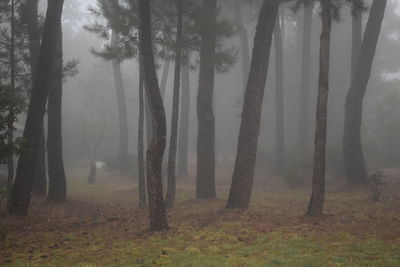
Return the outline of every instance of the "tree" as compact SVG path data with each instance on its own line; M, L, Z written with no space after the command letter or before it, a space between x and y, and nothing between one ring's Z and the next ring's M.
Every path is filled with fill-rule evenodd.
M58 33L61 22L62 9L64 0L49 0L43 32L43 35L36 73L32 88L32 92L23 135L24 142L18 163L16 177L8 209L11 214L20 215L26 215L30 204L32 188L34 183L32 174L35 170L35 157L39 148L40 134L43 127L43 118L45 111L46 102L49 90L49 84L56 52Z
M37 63L39 55L40 49L40 40L41 32L39 24L38 16L38 0L26 0L26 1L22 9L22 15L27 32L29 44L29 61L31 73L31 81L35 76ZM40 137L39 146L39 150L37 156L36 168L34 175L34 183L33 194L42 197L46 196L47 190L46 167L46 157L45 138L44 129L43 129Z
M151 19L150 10L150 1L144 0L139 0L140 24L140 48L142 52L145 81L145 86L149 103L151 114L153 130L152 139L147 151L146 161L148 202L150 221L150 229L153 231L159 231L168 230L168 225L165 210L161 177L162 161L166 143L166 126L165 113L159 87L155 68L154 57L152 49Z
M145 103L144 96L144 78L142 56L140 49L139 50L139 86L138 90L139 94L139 101L138 136L138 178L139 180L138 185L139 207L146 207L146 184L145 177L144 154L144 107Z
M372 4L362 43L356 65L355 65L350 88L346 97L343 142L343 153L345 172L346 177L349 184L362 184L367 182L368 174L364 158L361 140L362 108L363 104L363 100L371 73L371 70L374 59L386 7L387 0L374 0Z
M189 52L187 51L183 53L182 57L181 90L181 101L179 131L178 159L177 164L177 176L188 176L188 146L189 140L190 114L190 79Z
M313 1L306 0L303 1L304 7L303 33L302 48L302 71L300 93L300 99L299 122L299 153L303 153L303 152L308 150L309 136L309 99L310 81L311 59L311 43L312 27L313 7L314 9Z
M274 31L274 27L279 7L279 0L264 0L260 12L255 34L253 52L250 69L244 100L241 118L241 123L235 165L229 196L227 204L227 208L236 209L248 209L253 183L256 159L258 139L260 128L261 112L265 85L268 71L270 50L272 43L272 36Z
M166 198L166 207L172 207L174 203L175 199L176 185L176 157L177 149L178 127L179 114L180 94L181 68L181 64L182 50L181 46L182 40L182 35L183 15L184 9L182 0L177 0L176 4L177 14L177 32L176 39L175 60L174 81L173 100L172 109L171 128L169 150L167 168L167 180L168 182Z
M284 126L284 102L283 67L283 54L282 33L280 16L278 15L275 23L274 36L275 60L275 151L276 169L278 173L282 173L284 169L285 165L285 156L284 133L285 135Z
M203 26L200 31L201 40L200 57L200 66L197 102L198 133L197 138L197 160L196 183L196 198L211 198L216 197L215 182L215 119L213 111L214 78L215 72L216 39L217 9L217 0L203 0L203 7L201 11L201 15Z
M57 33L56 48L53 65L53 72L50 81L50 86L48 98L48 133L47 140L48 162L49 188L47 200L53 202L64 202L66 199L67 188L66 187L66 177L64 168L62 144L62 98L63 76L63 61L62 38L62 27L59 23L59 28Z
M320 44L319 81L317 105L316 118L316 126L314 144L314 161L312 183L312 195L308 206L307 215L313 216L322 215L325 193L325 170L326 148L327 116L327 111L329 87L329 74L330 52L330 42L332 18L331 19L332 6L331 0L321 0L322 14L322 28L320 38Z

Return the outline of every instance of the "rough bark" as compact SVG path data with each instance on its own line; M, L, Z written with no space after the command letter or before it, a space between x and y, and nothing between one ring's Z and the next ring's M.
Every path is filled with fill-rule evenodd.
M38 0L27 0L25 4L23 12L24 20L26 22L29 45L31 77L35 77L37 63L39 55L40 49L40 32L38 18ZM33 194L37 196L42 197L46 196L47 190L46 164L45 132L43 128L42 131L39 144L40 146L37 156L36 168L34 175L34 183Z
M139 178L138 185L139 207L146 207L146 184L145 177L144 154L144 93L143 68L142 57L140 49L139 50L139 91L139 104L138 135L138 180Z
M118 59L114 58L112 61L112 66L114 78L114 82L116 90L116 94L118 109L119 134L118 147L117 164L121 173L124 175L129 167L128 158L128 128L127 113L126 100L124 86L122 77L121 64ZM111 38L111 46L113 47L117 45L117 36L115 32L113 32Z
M64 202L66 199L67 188L66 190L66 178L63 159L62 138L62 98L63 76L63 61L62 38L62 29L60 23L57 35L57 46L54 59L53 72L50 81L50 86L48 98L48 133L47 142L48 162L49 190L47 200L53 202Z
M182 37L182 28L183 6L183 2L181 1L176 2L177 8L177 30L175 54L174 86L173 93L172 115L171 122L171 129L170 138L168 159L167 168L167 182L166 205L168 207L172 207L175 201L176 185L176 157L177 149L178 127L179 116L180 94L181 68L182 48L181 49Z
M312 27L313 5L312 3L305 3L304 8L304 18L302 48L302 72L300 94L299 126L299 153L303 153L309 149L309 101L310 81L311 59L311 41Z
M16 176L8 209L11 214L20 215L26 215L29 207L34 180L32 173L34 173L37 152L39 148L40 134L43 128L43 118L45 111L46 102L49 90L49 82L52 71L57 43L57 35L61 22L62 9L64 0L49 0L43 34L37 70L32 88L32 92L23 135L24 141L24 146L19 158Z
M275 155L276 165L275 165L277 173L282 174L284 170L285 166L285 154L284 133L284 99L283 58L282 30L280 23L280 16L277 16L277 20L275 24L274 35L275 61Z
M151 114L153 130L152 139L147 152L146 162L147 178L148 201L150 222L150 229L153 231L159 231L168 230L168 226L165 209L161 177L162 165L162 161L166 143L166 124L165 113L159 87L155 68L154 57L152 49L151 23L150 8L150 1L144 0L139 0L140 20L140 47L142 52L145 81L145 85Z
M177 175L181 177L188 176L188 150L189 138L190 116L190 74L189 57L188 52L183 54L182 62L181 85L181 107L179 129L179 137L178 154L177 171Z
M8 114L7 123L7 142L9 146L9 152L7 162L8 175L7 182L7 195L8 201L10 200L14 178L14 151L13 147L14 139L14 111L13 107L11 107ZM10 44L10 83L12 90L15 90L15 65L16 67L15 58L15 4L14 0L11 0L11 5L10 30L11 34L10 39L11 43Z
M250 68L249 63L250 65L250 58L249 43L247 30L243 22L241 8L241 0L235 0L234 4L235 22L236 28L238 32L240 40L241 48L240 52L241 56L242 63L243 81L243 90L245 90Z
M345 175L349 184L362 184L367 182L368 173L365 162L364 157L361 140L362 110L363 104L363 100L367 87L379 38L382 23L386 7L387 0L374 0L371 7L370 12L357 62L355 67L351 85L346 98L345 109L345 116L343 140L343 151Z
M237 152L234 171L227 206L227 208L236 209L248 209L254 178L254 172L256 161L257 148L260 125L262 105L264 92L267 76L269 62L270 50L272 43L272 37L279 6L279 0L264 0L260 12L255 34L253 52L248 81L245 94L241 118L241 123L238 142Z
M213 108L214 81L215 71L216 28L217 4L217 0L203 0L202 14L203 22L203 26L200 33L201 37L200 60L199 87L198 85L197 106L198 129L197 142L197 159L196 182L196 198L212 198L216 197L215 182L215 120Z
M321 0L322 10L322 28L320 38L320 56L318 98L317 102L316 123L314 146L314 161L312 183L312 195L308 206L307 215L314 216L321 215L323 211L323 207L325 194L325 172L326 150L327 120L327 111L329 88L329 71L330 53L331 19L331 0Z

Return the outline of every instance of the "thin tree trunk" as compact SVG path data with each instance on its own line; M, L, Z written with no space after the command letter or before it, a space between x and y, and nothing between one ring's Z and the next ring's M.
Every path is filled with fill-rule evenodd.
M11 107L8 114L7 123L7 141L9 148L9 152L7 162L8 171L7 188L7 197L8 201L10 201L13 183L14 181L14 151L13 147L14 139L14 116L15 116L13 107ZM15 86L15 27L15 4L14 0L11 0L11 8L10 29L11 33L10 40L11 38L10 51L10 82L11 88L14 94Z
M150 1L144 0L139 0L140 20L140 45L143 57L143 63L145 80L145 84L152 120L153 130L153 134L151 142L147 152L146 162L147 174L147 183L150 224L151 231L159 231L168 230L168 226L165 209L161 177L162 165L162 161L166 143L166 126L165 113L156 75L153 51L152 50L151 22L150 7Z
M162 74L160 86L161 95L164 100L165 98L165 96L167 84L169 72L171 61L169 58L166 58L164 61L163 71Z
M300 93L299 128L299 153L302 153L304 156L304 152L309 150L309 101L310 81L311 59L311 45L312 25L313 7L313 3L304 3L304 21L303 30L302 53L302 73Z
M250 70L244 101L241 118L241 123L235 165L227 206L227 208L236 209L248 209L253 183L259 133L263 98L269 63L270 50L272 43L272 37L280 1L278 0L264 0L260 12L256 29L253 52Z
M11 214L20 215L26 215L29 207L34 182L32 173L35 171L37 150L39 150L40 134L43 128L43 118L45 111L46 102L49 90L49 82L52 71L57 44L58 33L61 22L62 9L64 0L49 0L48 5L46 19L43 31L43 36L37 70L32 88L32 92L23 135L24 141L24 146L19 158L15 182L13 188L8 210Z
M345 173L348 183L353 184L362 184L367 182L368 173L365 162L361 141L362 110L363 100L367 87L379 38L382 23L386 7L387 0L374 0L370 10L370 14L365 31L364 37L352 79L352 83L348 92L345 105L345 117L343 141L343 152Z
M183 54L182 62L181 87L181 107L179 129L179 140L178 151L177 174L179 176L188 176L188 148L189 138L190 116L190 75L189 56L188 52Z
M27 29L29 44L30 60L31 78L35 77L37 61L39 56L40 48L40 32L38 18L38 0L27 0L23 10L23 14L25 18ZM47 192L46 165L45 131L42 129L40 139L40 148L38 152L35 172L34 173L34 183L33 194L40 197L45 197Z
M145 177L144 154L144 90L143 71L142 54L139 48L139 105L139 109L138 132L138 174L139 178L138 187L139 203L139 207L146 207L146 184Z
M320 63L319 82L317 106L315 138L314 143L314 162L312 184L312 193L308 208L307 215L314 216L321 215L323 211L323 207L325 195L325 172L326 150L327 118L327 110L329 90L329 73L330 53L331 19L331 0L321 0L322 10L322 29L320 39Z
M199 82L197 101L198 134L197 139L197 162L196 185L196 198L212 198L216 197L215 182L215 120L213 108L214 81L215 71L216 28L217 4L217 0L203 0L203 6L204 24L201 31L200 65Z
M284 133L285 135L284 126L284 106L283 67L283 52L282 35L282 31L280 23L280 16L277 16L277 21L275 22L274 37L275 59L275 109L276 107L275 116L275 150L276 170L279 174L283 173L285 166L285 156Z
M172 207L175 201L176 185L176 155L177 149L178 127L179 116L180 94L181 68L181 62L182 54L181 56L182 30L183 4L182 0L176 3L177 7L177 30L175 54L174 86L173 95L172 113L171 124L171 128L169 150L167 168L167 180L168 182L166 198L166 207Z
M241 50L240 52L242 60L243 84L243 90L245 90L249 73L250 66L250 58L249 43L247 30L243 22L241 8L241 0L235 0L234 7L235 19L235 23L237 31L238 31L241 45Z
M119 129L119 142L117 160L117 164L121 173L124 175L129 167L128 158L128 128L127 113L126 100L124 86L122 77L121 64L119 60L114 58L112 60L112 64L117 100L118 107ZM111 46L113 47L117 46L117 34L113 31L111 38Z
M62 28L60 23L57 35L57 46L54 61L53 73L50 82L50 88L48 98L48 136L47 140L48 160L49 190L47 200L53 202L62 202L66 201L66 195L67 191L66 186L66 177L64 168L62 144L62 98L63 76L63 61L62 38Z

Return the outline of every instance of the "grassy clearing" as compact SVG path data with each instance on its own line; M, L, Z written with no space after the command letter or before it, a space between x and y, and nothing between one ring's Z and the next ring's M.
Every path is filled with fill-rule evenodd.
M367 190L350 190L343 192L334 187L328 190L325 216L318 218L303 217L309 194L308 190L257 186L253 196L251 209L247 211L230 211L224 209L225 200L220 199L199 201L192 199L194 189L190 186L182 186L178 188L177 204L168 214L171 231L151 234L147 229L147 211L136 208L136 184L123 178L102 176L96 185L88 185L76 175L71 175L69 202L62 205L50 205L40 200L34 200L30 215L25 218L2 217L0 224L3 234L0 244L0 264L12 266L400 266L400 200L397 186L391 186L383 202L377 203L370 201ZM227 187L219 187L218 196L226 196Z

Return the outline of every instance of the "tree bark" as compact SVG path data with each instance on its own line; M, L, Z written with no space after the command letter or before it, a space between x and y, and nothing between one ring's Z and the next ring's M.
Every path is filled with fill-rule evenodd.
M249 77L246 90L241 118L241 123L234 171L227 206L227 208L236 209L248 209L253 183L256 159L258 139L260 128L260 122L264 90L266 82L269 63L270 50L272 43L272 37L280 1L278 0L264 0L260 11L254 39L254 45Z
M323 211L323 207L325 194L325 172L326 150L327 120L327 110L329 90L329 73L330 53L331 19L331 0L321 0L322 12L322 29L320 39L320 61L319 82L317 106L316 119L316 125L314 145L314 162L312 184L312 193L308 208L307 215L314 216L321 215Z
M284 170L285 166L285 154L284 133L285 135L284 126L284 88L283 81L284 83L283 74L283 52L282 35L282 31L280 23L280 16L278 15L275 23L274 36L275 60L275 121L275 151L276 169L277 173L282 174Z
M39 55L40 49L40 32L38 18L38 0L27 0L23 10L23 14L25 18L27 29L29 43L30 63L32 81L35 76L37 63ZM39 146L40 146L37 157L36 167L34 175L34 183L33 194L40 197L45 197L47 192L46 164L45 131L42 129Z
M43 118L45 111L46 102L49 90L49 82L52 71L57 43L58 33L61 22L62 9L64 0L49 0L48 5L46 19L43 31L43 36L37 70L32 88L32 92L23 135L24 141L24 146L19 158L15 182L13 188L8 210L11 214L20 215L26 215L29 207L34 180L32 173L35 171L37 150L39 150L40 134L43 128Z
M63 61L62 38L62 28L60 23L57 35L56 51L54 59L53 72L50 81L50 88L48 98L48 136L47 140L48 160L49 190L47 200L53 202L62 202L66 201L66 195L67 191L66 186L66 177L64 168L62 144L62 98L63 76Z
M189 56L188 52L183 54L182 62L181 85L181 107L179 129L179 137L178 154L177 171L177 175L181 177L188 176L188 150L189 138L190 116L190 75Z
M7 186L7 200L10 201L13 183L14 181L14 151L13 147L14 141L14 116L15 116L13 107L11 107L8 114L7 123L7 141L9 148L9 152L7 162L8 173ZM11 43L10 44L10 81L11 89L15 92L15 65L16 67L15 58L15 4L14 0L11 0L11 5L10 30L11 34L10 39Z
M171 124L171 128L169 150L167 168L167 177L168 185L167 183L166 206L168 207L172 207L175 201L176 185L176 157L177 149L178 127L179 116L180 94L181 68L181 62L182 54L181 56L182 30L183 8L183 4L182 0L176 3L177 7L177 30L175 54L174 86L173 95L172 113Z
M144 81L143 72L142 53L139 48L139 108L138 131L138 172L139 180L138 185L139 207L146 207L146 184L145 177L144 154Z
M374 0L371 7L370 13L364 35L364 37L354 71L351 85L346 98L345 109L345 116L343 140L343 152L345 172L346 177L349 184L362 184L367 182L368 173L365 162L364 157L361 140L362 108L363 100L370 76L374 58L386 7L387 0Z
M299 122L299 153L305 154L303 153L309 150L309 101L310 81L311 59L311 45L312 25L313 7L313 3L308 2L304 4L304 22L303 29L302 52L302 73L300 93L300 99Z
M201 37L200 60L199 87L198 86L197 105L198 131L197 142L197 162L196 185L196 198L212 198L216 197L215 182L215 120L213 108L214 81L215 71L216 28L217 4L217 0L203 0L202 20L203 26L200 33Z
M234 4L235 22L236 28L238 32L240 40L241 46L241 50L240 52L242 60L243 84L243 90L245 90L250 68L249 63L250 65L250 58L249 43L247 30L243 22L241 8L241 0L235 0Z
M149 206L150 228L153 231L159 231L168 230L168 226L165 209L161 177L162 165L162 161L166 143L166 123L164 107L158 84L152 48L150 1L144 0L139 0L140 20L140 46L143 57L143 61L145 81L145 85L152 119L153 133L151 142L147 152L146 162L147 174L147 185Z
M117 101L118 106L119 130L119 142L117 160L117 164L119 167L119 171L124 175L129 167L128 156L128 128L127 113L126 100L124 86L122 77L121 64L119 60L115 58L112 59L112 64ZM117 34L113 31L111 38L111 46L113 47L117 46Z

